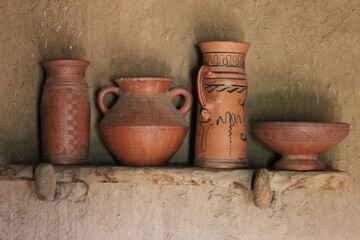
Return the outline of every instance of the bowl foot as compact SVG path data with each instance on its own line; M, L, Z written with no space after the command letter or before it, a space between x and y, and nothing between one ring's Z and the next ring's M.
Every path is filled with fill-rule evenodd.
M315 170L320 170L325 169L325 165L320 161L317 159L297 159L293 158L291 159L285 158L281 159L275 163L275 169L284 170L306 171Z

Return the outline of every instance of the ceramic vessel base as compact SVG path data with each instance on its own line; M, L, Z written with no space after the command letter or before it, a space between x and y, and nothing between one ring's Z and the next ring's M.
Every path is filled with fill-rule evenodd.
M250 167L248 166L214 166L204 165L194 164L194 166L199 167L210 168L225 169L246 169Z
M70 158L72 159L60 159L58 160L54 159L48 160L44 160L44 162L48 162L55 165L81 165L86 164L88 163L88 159L76 159Z
M229 169L240 168L247 168L249 167L248 160L247 158L237 159L228 159L208 158L195 158L195 160L194 165L198 167L213 168Z
M274 167L276 168L274 169L285 170L305 171L317 170L321 170L325 169L325 165L320 161L316 158L312 159L295 159L293 158L291 159L284 157L283 158L276 162Z

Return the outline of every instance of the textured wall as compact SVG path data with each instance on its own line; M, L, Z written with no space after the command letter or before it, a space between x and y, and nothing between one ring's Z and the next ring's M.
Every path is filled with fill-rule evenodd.
M99 1L40 1L0 0L0 162L34 162L39 160L39 133L38 114L41 89L45 77L39 62L47 59L82 58L91 62L86 75L92 101L91 162L114 163L113 159L101 142L97 125L102 117L95 103L96 94L101 87L112 85L114 77L139 76L170 76L176 79L174 87L181 86L192 90L197 70L201 64L197 43L206 40L239 40L251 43L246 62L249 87L249 120L283 120L338 121L351 123L351 133L342 144L322 157L328 165L351 172L352 182L349 190L342 192L287 193L277 195L277 203L268 210L259 210L251 204L251 193L217 188L134 186L117 184L91 185L89 197L84 203L61 202L43 203L35 198L33 184L0 182L0 239L358 239L360 235L359 207L360 201L359 146L360 108L356 101L360 94L360 4L359 0L335 1L240 1L236 0L210 1L162 1L158 0L122 1L105 0ZM250 138L250 157L252 166L267 166L275 156ZM188 137L172 162L188 162L189 147L192 143Z

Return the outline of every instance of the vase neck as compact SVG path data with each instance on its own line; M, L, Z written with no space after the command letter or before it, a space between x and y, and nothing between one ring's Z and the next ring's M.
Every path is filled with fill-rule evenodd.
M119 86L124 93L126 93L136 95L144 95L144 96L161 94L167 92L169 88L173 81L173 79L171 78L152 78L148 77L150 78L120 78L115 80L115 81Z
M86 70L90 62L83 60L49 60L51 61L46 61L42 63L46 71L47 75L46 85L59 84L69 84L82 85L86 85L84 79Z
M220 53L224 52L227 53L246 54L251 44L243 42L222 41L209 41L207 42L203 42L199 44L202 53Z
M203 55L203 61L204 65L207 65L211 67L217 67L234 69L236 72L240 68L245 68L245 58L249 47L249 43L239 42L215 41L209 42L203 42L199 44L200 48Z

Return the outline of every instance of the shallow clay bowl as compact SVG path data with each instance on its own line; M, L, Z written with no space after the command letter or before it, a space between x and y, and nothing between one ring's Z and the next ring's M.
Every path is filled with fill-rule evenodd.
M252 124L251 129L253 134L262 144L280 154L283 156L275 165L275 169L290 170L320 170L325 168L324 164L318 160L318 155L330 150L340 143L349 133L349 125L346 123L332 123L310 122L256 122Z

